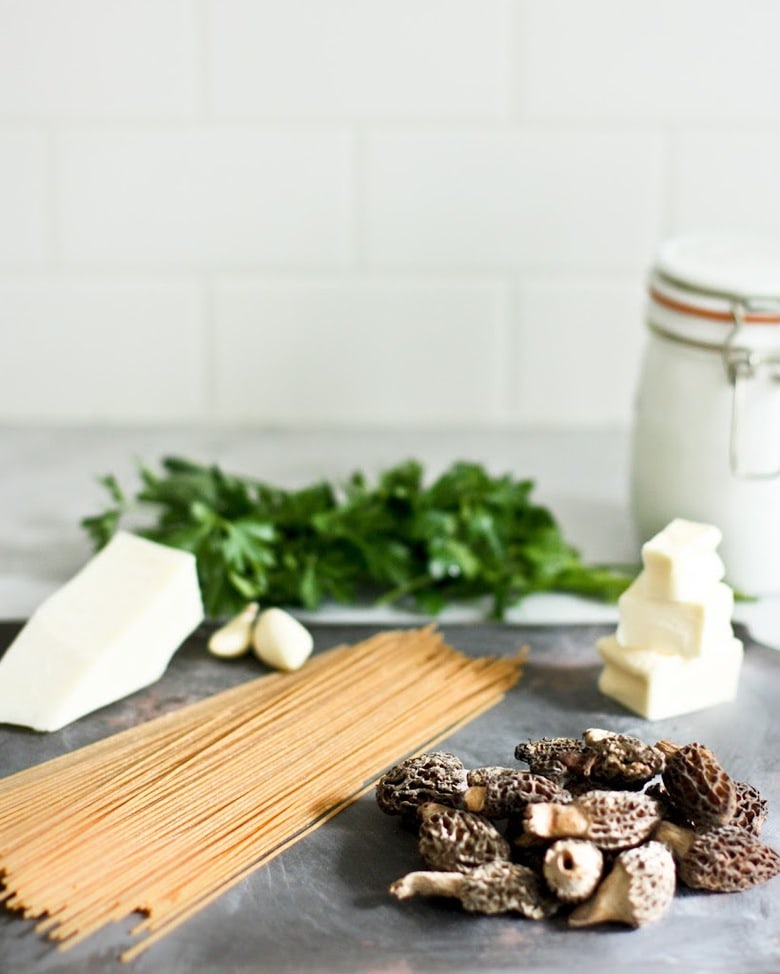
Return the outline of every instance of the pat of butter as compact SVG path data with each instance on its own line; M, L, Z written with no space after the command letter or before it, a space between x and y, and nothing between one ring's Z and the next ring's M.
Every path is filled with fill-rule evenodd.
M606 664L599 678L599 690L650 720L694 711L735 698L743 655L742 644L735 638L731 624L733 592L723 581L723 565L715 550L721 539L721 531L714 526L677 518L642 547L644 568L637 580L619 599L619 621L615 635L598 641L597 647Z
M642 546L642 556L644 570L642 574L647 596L653 598L680 601L696 601L714 585L722 580L725 574L724 565L716 550L722 538L720 530L712 525L675 518L669 525Z
M47 599L35 612L0 660L0 722L23 725L41 731L52 731L156 681L163 674L174 652L204 618L194 555L120 531L75 577Z
M733 636L731 621L734 600L731 588L718 581L696 601L674 601L648 597L648 587L643 573L618 599L619 617L617 640L625 647L650 647L656 651L688 657L698 656L718 648Z
M598 685L600 690L634 712L650 720L662 719L702 709L733 700L737 692L743 655L742 643L733 637L717 651L704 656L689 658L661 653L646 649L628 650L620 645L614 635L598 640L597 647L606 664L599 677Z

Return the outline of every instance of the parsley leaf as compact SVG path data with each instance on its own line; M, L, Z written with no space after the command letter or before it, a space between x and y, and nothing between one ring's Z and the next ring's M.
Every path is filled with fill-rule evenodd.
M495 478L478 463L456 462L428 485L420 462L408 460L383 471L373 483L358 470L340 485L321 481L293 491L178 457L166 457L159 473L142 464L139 468L141 487L130 501L113 475L100 479L112 504L103 512L81 521L97 549L105 545L133 507L152 515L150 524L136 529L142 536L195 554L207 615L214 617L236 612L249 600L314 609L328 600L344 603L359 600L410 603L425 613L435 614L453 602L491 597L491 615L500 619L510 607L532 592L562 591L613 602L633 579L629 574L585 564L576 549L567 543L550 511L532 501L533 480L515 480L509 473Z

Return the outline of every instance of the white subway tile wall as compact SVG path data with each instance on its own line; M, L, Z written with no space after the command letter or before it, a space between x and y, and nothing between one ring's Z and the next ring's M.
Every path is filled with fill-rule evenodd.
M643 337L642 310L645 277L659 242L677 233L705 229L780 233L780 2L763 0L309 0L0 0L0 423L248 424L256 427L628 426Z
M173 131L114 132L77 131L63 136L58 176L59 226L63 263L70 267L99 266L103 268L138 267L150 268L191 267L204 272L232 267L343 267L353 259L353 156L350 138L342 132L272 131L211 127Z
M281 0L272 3L255 0L217 0L209 5L208 52L213 71L208 106L221 117L257 117L283 119L374 120L505 119L511 92L508 84L512 3L498 0L471 2L459 0L383 0Z
M200 287L189 281L143 279L135 275L131 281L102 279L32 280L14 283L0 282L0 347L2 354L0 393L0 415L10 422L105 423L133 420L152 425L161 418L182 423L198 414L207 377L206 345Z
M371 268L394 266L461 270L516 269L584 268L628 271L641 266L659 233L662 199L662 153L659 138L637 134L545 131L516 132L500 131L381 134L369 139L366 154L365 248Z
M528 0L524 6L519 98L529 118L544 121L586 121L678 123L699 122L720 126L780 121L780 73L776 45L779 10L775 0L663 0Z
M218 282L214 309L221 336L216 355L216 406L218 414L235 423L253 420L260 402L264 417L273 424L305 424L320 415L340 425L361 424L366 414L372 423L413 425L421 419L437 424L470 424L476 416L489 422L500 419L501 403L495 378L500 359L503 318L500 288L493 284L466 283L450 280L431 285L399 280L354 283L333 281L264 285L242 280Z
M51 208L48 174L48 138L40 131L0 127L0 272L41 266L45 263L50 243L48 212Z

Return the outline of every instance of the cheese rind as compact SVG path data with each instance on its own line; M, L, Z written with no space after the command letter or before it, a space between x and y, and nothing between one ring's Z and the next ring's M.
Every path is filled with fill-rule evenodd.
M72 579L40 605L0 660L0 722L16 724L42 731L57 730L84 715L155 682L165 670L174 652L204 618L194 555L120 532Z
M634 712L650 720L664 719L733 700L737 693L744 648L738 639L732 637L718 652L698 657L688 658L660 653L647 649L625 649L614 635L598 640L597 647L606 664L599 677L598 685L600 690Z
M723 583L717 582L696 601L677 601L648 597L648 588L643 573L618 599L619 615L617 638L622 645L628 647L650 646L659 652L694 657L718 650L734 636L731 626L734 599L732 589Z

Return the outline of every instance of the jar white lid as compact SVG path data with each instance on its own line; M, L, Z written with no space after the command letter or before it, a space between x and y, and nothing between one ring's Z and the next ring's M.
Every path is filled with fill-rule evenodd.
M655 265L656 273L683 287L722 297L753 297L780 298L780 237L761 237L727 234L694 234L671 239L660 248Z

